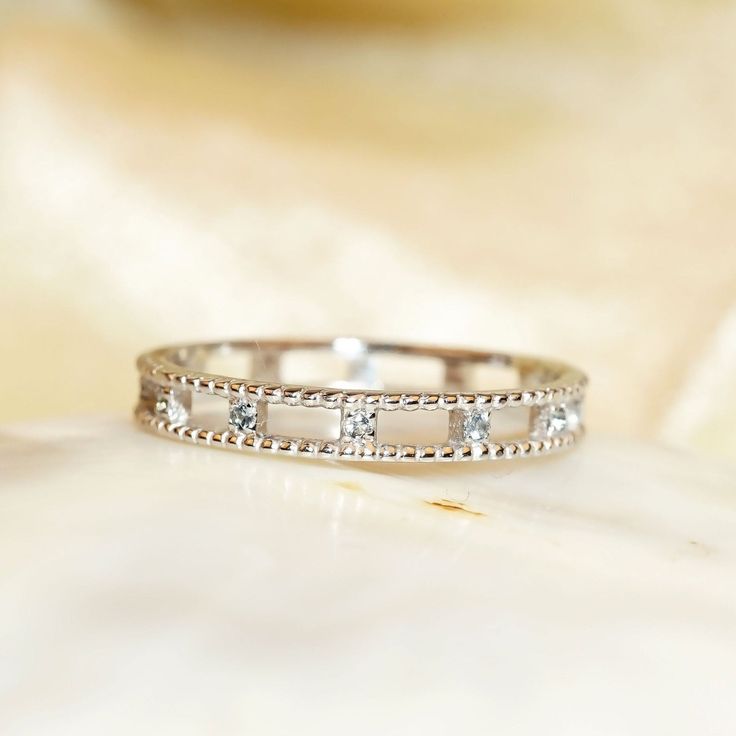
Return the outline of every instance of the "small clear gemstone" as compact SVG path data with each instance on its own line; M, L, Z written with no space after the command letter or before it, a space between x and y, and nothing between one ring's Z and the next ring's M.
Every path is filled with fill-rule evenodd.
M155 412L160 416L175 424L182 424L186 422L188 418L188 411L185 405L173 394L162 394L157 399L155 405Z
M363 439L373 434L373 423L371 415L368 411L361 409L352 412L346 415L343 424L343 430L345 435L353 439Z
M564 406L555 406L550 409L547 421L547 432L551 435L558 434L564 431L567 427L567 412Z
M463 433L466 440L474 442L481 442L487 440L490 428L490 417L489 412L480 411L476 411L469 414L466 418L463 425Z
M573 402L575 403L566 404L565 406L567 418L567 430L575 430L579 428L582 421L582 408L580 402Z
M582 404L578 401L573 401L569 403L556 405L549 405L541 407L535 415L532 433L536 439L541 439L558 436L566 432L575 432L580 428L582 420Z
M237 431L250 431L256 429L257 419L257 408L255 404L241 399L233 402L230 406L229 419L230 426Z

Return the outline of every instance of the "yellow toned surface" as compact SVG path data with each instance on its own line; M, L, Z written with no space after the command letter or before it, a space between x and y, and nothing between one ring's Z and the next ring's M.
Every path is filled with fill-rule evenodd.
M528 26L560 30L571 25L577 29L596 23L607 22L615 28L629 16L636 13L636 6L632 0L602 0L594 4L578 0L467 0L377 0L367 3L356 0L130 0L130 5L153 12L166 19L192 18L201 21L217 19L231 21L239 19L266 18L289 24L340 24L344 26L372 25L385 28L403 28L413 30L435 30L479 24L494 25L523 20Z
M68 3L55 10L5 5L0 42L0 235L2 366L3 420L102 410L128 411L135 393L132 359L142 349L164 342L259 334L327 335L336 333L506 349L557 356L586 368L592 378L588 424L632 437L659 438L733 458L736 403L731 385L736 363L735 89L728 71L736 66L734 9L728 3L602 3L600 18L581 3L566 3L556 15L548 3L479 4L391 4L407 17L398 27L380 3L367 23L357 5L280 4L268 20L254 4ZM354 274L371 272L367 285Z
M0 732L5 736L373 734L628 736L734 736L736 664L736 383L736 84L736 10L731 2L545 0L430 2L173 0L0 2ZM337 464L222 452L154 438L134 429L135 355L158 344L262 335L327 336L341 333L550 355L580 366L590 374L586 442L569 454L515 463L408 466Z

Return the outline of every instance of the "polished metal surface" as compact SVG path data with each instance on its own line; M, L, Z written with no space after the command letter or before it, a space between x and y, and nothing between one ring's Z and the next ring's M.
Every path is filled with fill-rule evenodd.
M306 457L376 461L449 461L503 459L542 454L572 446L584 434L580 419L587 379L581 371L558 361L486 351L365 341L355 337L340 337L330 340L248 340L172 346L145 353L137 361L141 382L140 400L135 413L139 422L149 430L197 444ZM271 434L269 427L269 407L280 406L331 409L339 416L339 431L318 439L295 431L290 434ZM398 442L383 436L381 417L387 412L435 412L447 413L446 433L434 441L421 443L410 438ZM321 383L286 382L286 365L294 357L306 364L328 360L335 372ZM515 375L516 385L511 388L473 386L473 374L497 367ZM215 416L199 417L191 399L200 394L224 399ZM440 379L429 385L420 380L430 366L439 369ZM523 421L509 436L507 419L514 412L518 426L521 412ZM387 357L394 362L391 377L380 365ZM396 382L397 359L401 384Z

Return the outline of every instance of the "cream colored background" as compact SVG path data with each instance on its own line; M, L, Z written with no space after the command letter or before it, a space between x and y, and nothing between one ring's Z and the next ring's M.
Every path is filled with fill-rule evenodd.
M389 735L734 736L736 667L736 422L736 147L736 5L723 2L635 2L307 0L6 3L0 0L0 731L3 736L172 734L176 736ZM149 437L132 424L135 354L166 341L268 333L328 334L336 331L550 353L585 366L592 378L588 439L573 453L523 462L419 465L329 463L220 452Z
M322 335L335 332L514 349L565 357L585 367L593 379L588 422L599 431L657 438L735 457L736 345L736 78L736 7L731 3L607 2L590 9L586 3L422 3L358 4L256 3L256 14L235 4L66 2L54 5L2 3L0 87L0 236L3 420L82 412L129 411L135 393L133 359L140 350L167 341L271 333Z

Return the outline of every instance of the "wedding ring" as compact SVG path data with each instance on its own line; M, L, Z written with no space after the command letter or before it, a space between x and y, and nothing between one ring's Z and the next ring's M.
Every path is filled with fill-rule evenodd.
M372 342L346 336L330 340L246 340L164 347L141 355L137 362L140 378L140 397L134 416L148 430L186 442L243 451L312 458L391 462L463 461L507 459L541 455L571 447L583 436L582 413L587 377L575 368L553 360L477 350ZM495 373L510 374L511 389L478 388ZM332 371L329 376L307 383L305 374L320 369ZM318 415L325 425L324 432L313 420Z

